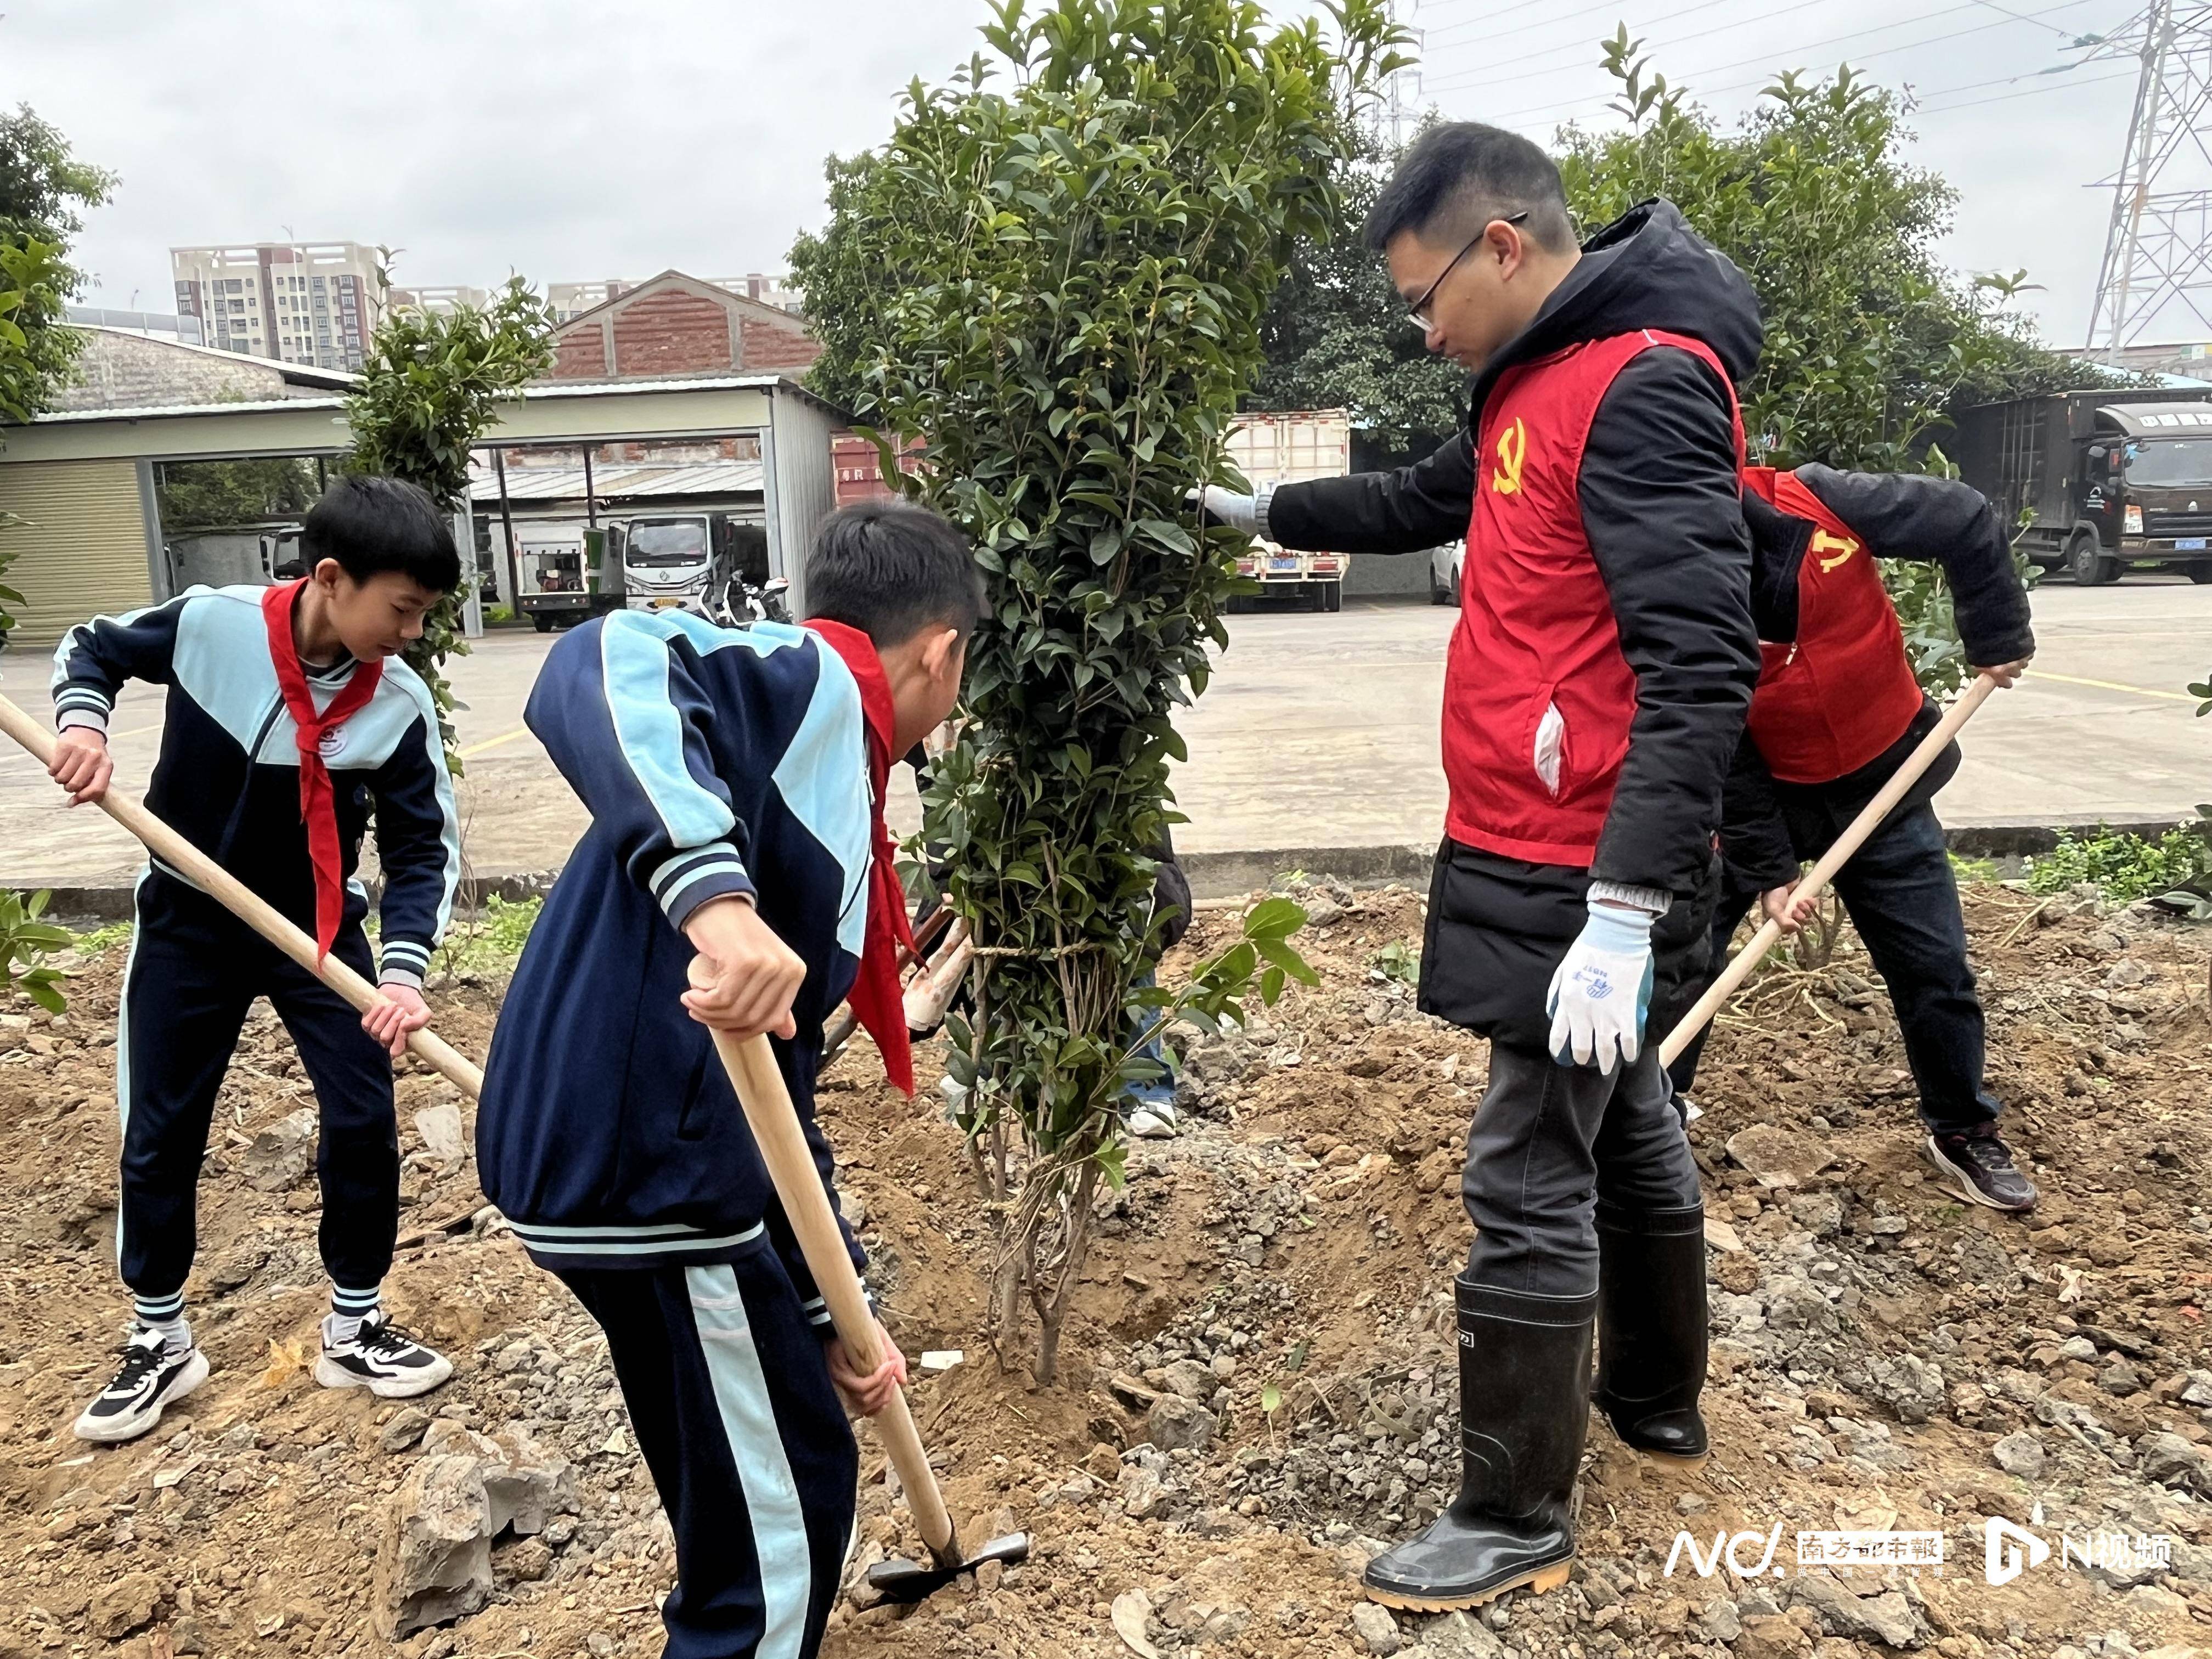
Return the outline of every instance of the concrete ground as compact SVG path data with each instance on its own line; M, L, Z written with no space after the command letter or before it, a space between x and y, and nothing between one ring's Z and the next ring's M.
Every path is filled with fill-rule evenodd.
M1443 817L1438 729L1443 659L1454 613L1416 603L1352 600L1340 614L1273 613L1231 617L1231 645L1211 687L1182 723L1192 758L1176 776L1181 806L1194 822L1177 832L1178 847L1194 854L1432 845ZM2197 720L2185 687L2212 670L2212 589L2161 576L2131 576L2119 585L2089 590L2047 582L2033 596L2039 653L2032 677L1979 713L1966 736L1966 764L1940 804L1952 825L2177 819L2212 797L2212 720ZM466 775L461 786L471 866L482 876L557 868L586 821L582 811L521 724L521 709L549 641L532 633L492 635L453 667ZM129 836L93 810L61 811L50 783L24 754L0 744L0 885L86 887L126 882L140 860ZM157 688L126 691L113 726L120 783L142 790L157 753L161 710ZM0 691L29 708L46 708L46 657L0 653ZM902 828L919 821L909 795L894 811Z

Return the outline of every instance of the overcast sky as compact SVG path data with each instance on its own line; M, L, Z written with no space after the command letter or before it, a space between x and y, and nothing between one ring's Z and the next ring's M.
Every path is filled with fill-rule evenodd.
M0 103L27 102L123 181L112 204L93 215L77 254L97 283L88 303L170 308L170 245L286 239L380 241L401 249L394 276L402 284L490 283L517 270L538 281L645 276L671 265L712 277L780 269L794 232L821 222L823 158L880 142L911 76L939 80L975 47L981 0L636 0L620 7L567 0L400 0L316 6L248 0L184 8L142 0L0 0ZM2117 27L2127 11L2100 0L1662 0L1533 5L1521 0L1398 0L1428 40L1423 100L1547 140L1563 118L1608 119L1595 42L1620 20L1650 43L1663 70L1730 118L1753 102L1768 65L1831 70L1841 57L1922 94L1914 160L1948 176L1963 197L1948 255L1964 270L2026 268L2046 289L2025 299L2056 344L2084 336L2111 196L2083 188L2116 167L2133 96L2132 64L2108 61L2037 79L2082 55L2063 48L2081 29Z

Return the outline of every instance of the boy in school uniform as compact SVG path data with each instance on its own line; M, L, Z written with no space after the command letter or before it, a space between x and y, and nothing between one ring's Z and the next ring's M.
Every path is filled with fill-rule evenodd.
M430 691L396 653L422 633L424 613L459 581L459 560L446 520L420 489L386 477L344 477L332 485L303 522L304 578L273 586L197 587L165 604L71 629L55 652L52 693L60 732L51 774L78 805L100 799L111 782L106 723L126 680L167 686L161 750L145 801L149 808L316 939L321 951L379 983L383 1000L362 1015L182 875L154 858L139 879L115 1044L122 1132L117 1254L137 1322L117 1376L75 1423L79 1437L115 1443L143 1434L210 1372L185 1318L184 1289L196 1247L196 1187L216 1096L251 1003L266 995L297 1043L319 1109L320 1254L333 1285L315 1376L326 1387L364 1387L386 1399L426 1393L451 1376L451 1363L386 1320L380 1299L396 1238L399 1169L391 1060L428 1019L422 979L449 917L460 869L458 817ZM355 877L361 838L373 812L384 879L380 965L363 933L368 895Z
M486 1191L537 1263L558 1275L603 1328L637 1437L674 1530L678 1583L662 1607L672 1659L813 1655L832 1605L854 1521L857 1451L843 1409L880 1411L905 1369L894 1346L873 1374L853 1373L761 1161L709 1031L769 1035L826 1189L833 1159L811 1111L825 1017L844 999L878 1043L892 1083L913 1092L896 951L911 936L882 811L889 765L951 714L983 597L968 542L948 521L915 505L871 501L826 520L806 567L807 623L725 629L678 611L619 611L574 629L551 648L525 718L592 815L521 957L491 1048L476 1136Z

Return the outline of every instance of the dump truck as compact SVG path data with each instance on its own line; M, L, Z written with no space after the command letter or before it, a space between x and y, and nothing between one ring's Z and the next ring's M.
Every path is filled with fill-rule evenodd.
M2116 580L2126 566L2163 565L2182 569L2197 583L2212 583L2212 389L2134 392L2095 390L2058 392L1969 409L1957 417L1956 459L1964 480L1990 499L2019 530L2017 545L2039 564L2065 567L2077 585L2094 586Z
M1253 487L1346 475L1351 471L1351 426L1346 410L1248 413L1240 416L1228 439L1229 459ZM1340 611L1344 574L1349 567L1349 556L1340 552L1300 552L1255 538L1249 552L1239 559L1240 574L1261 581L1265 596L1303 598L1315 611Z

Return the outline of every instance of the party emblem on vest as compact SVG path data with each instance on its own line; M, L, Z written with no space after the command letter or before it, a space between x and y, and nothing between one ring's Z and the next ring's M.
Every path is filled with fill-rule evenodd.
M1496 447L1497 464L1491 480L1493 492L1506 495L1520 493L1522 487L1522 472L1527 450L1527 434L1523 421L1517 416L1499 435Z
M1835 537L1823 530L1816 530L1811 540L1810 550L1816 556L1838 549L1833 557L1819 557L1822 572L1831 571L1845 562L1859 550L1861 544L1854 538Z

